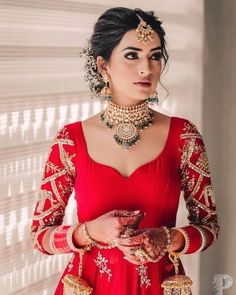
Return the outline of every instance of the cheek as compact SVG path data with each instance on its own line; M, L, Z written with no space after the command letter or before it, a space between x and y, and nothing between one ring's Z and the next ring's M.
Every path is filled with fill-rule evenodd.
M160 73L161 71L162 66L161 62L159 62L153 65L153 71L157 72L155 73Z
M128 72L129 66L127 64L122 61L118 59L117 58L116 62L114 62L112 63L111 72L111 76L112 74L114 78L115 77L119 76L121 79L124 75L124 72L125 74L127 70ZM120 76L121 74L122 72L122 77Z
M121 62L113 65L111 74L113 78L113 80L119 83L121 80L122 82L123 83L128 82L130 77L131 79L135 76L136 71L134 65L125 62Z
M160 78L162 66L161 67L161 63L159 64L154 66L152 72L155 78L156 77L158 80Z

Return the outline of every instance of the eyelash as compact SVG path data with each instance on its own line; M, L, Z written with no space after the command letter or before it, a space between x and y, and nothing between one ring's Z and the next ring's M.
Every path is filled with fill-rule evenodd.
M135 52L129 52L131 53L127 53L125 56L125 58L130 59L128 60L132 60L136 58L129 58L128 56L132 55L136 57L137 59L137 53ZM158 56L156 57L158 58L153 60L158 61L162 58L162 54L160 53L156 53L152 55L151 60L153 56Z

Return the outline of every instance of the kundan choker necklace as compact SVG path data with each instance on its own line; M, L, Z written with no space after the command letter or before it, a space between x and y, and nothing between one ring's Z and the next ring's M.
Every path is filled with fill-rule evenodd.
M153 124L154 114L153 110L148 107L148 101L135 106L121 106L116 104L109 100L107 107L100 116L102 122L109 128L113 128L113 126L116 126L116 131L114 135L114 139L116 143L120 145L126 149L130 148L139 142L140 138L139 131Z

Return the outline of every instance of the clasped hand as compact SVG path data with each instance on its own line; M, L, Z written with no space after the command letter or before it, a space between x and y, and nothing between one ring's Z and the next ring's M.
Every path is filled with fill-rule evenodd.
M139 265L150 261L155 262L159 261L165 254L167 250L168 242L170 238L164 227L159 228L143 228L135 230L129 233L127 237L119 238L117 241L117 246L125 255L125 259L132 263Z
M93 220L88 223L88 229L90 234L95 240L106 243L113 244L124 253L124 258L130 262L138 265L150 261L159 261L165 253L168 240L168 235L164 227L156 228L138 228L140 222L144 217L144 213L139 210L135 211L121 210L113 210Z

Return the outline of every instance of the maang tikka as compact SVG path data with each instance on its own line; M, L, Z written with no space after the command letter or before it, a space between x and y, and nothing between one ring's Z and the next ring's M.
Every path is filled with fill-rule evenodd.
M137 34L137 40L146 44L153 41L154 37L154 32L150 25L149 25L137 14L136 14L137 16L140 20L140 22L136 30ZM148 103L153 104L158 104L159 100L158 97L158 93L156 89L153 94L147 99Z
M154 37L154 32L150 25L149 25L137 14L136 14L140 20L140 22L136 30L137 34L137 40L146 44L153 41Z

